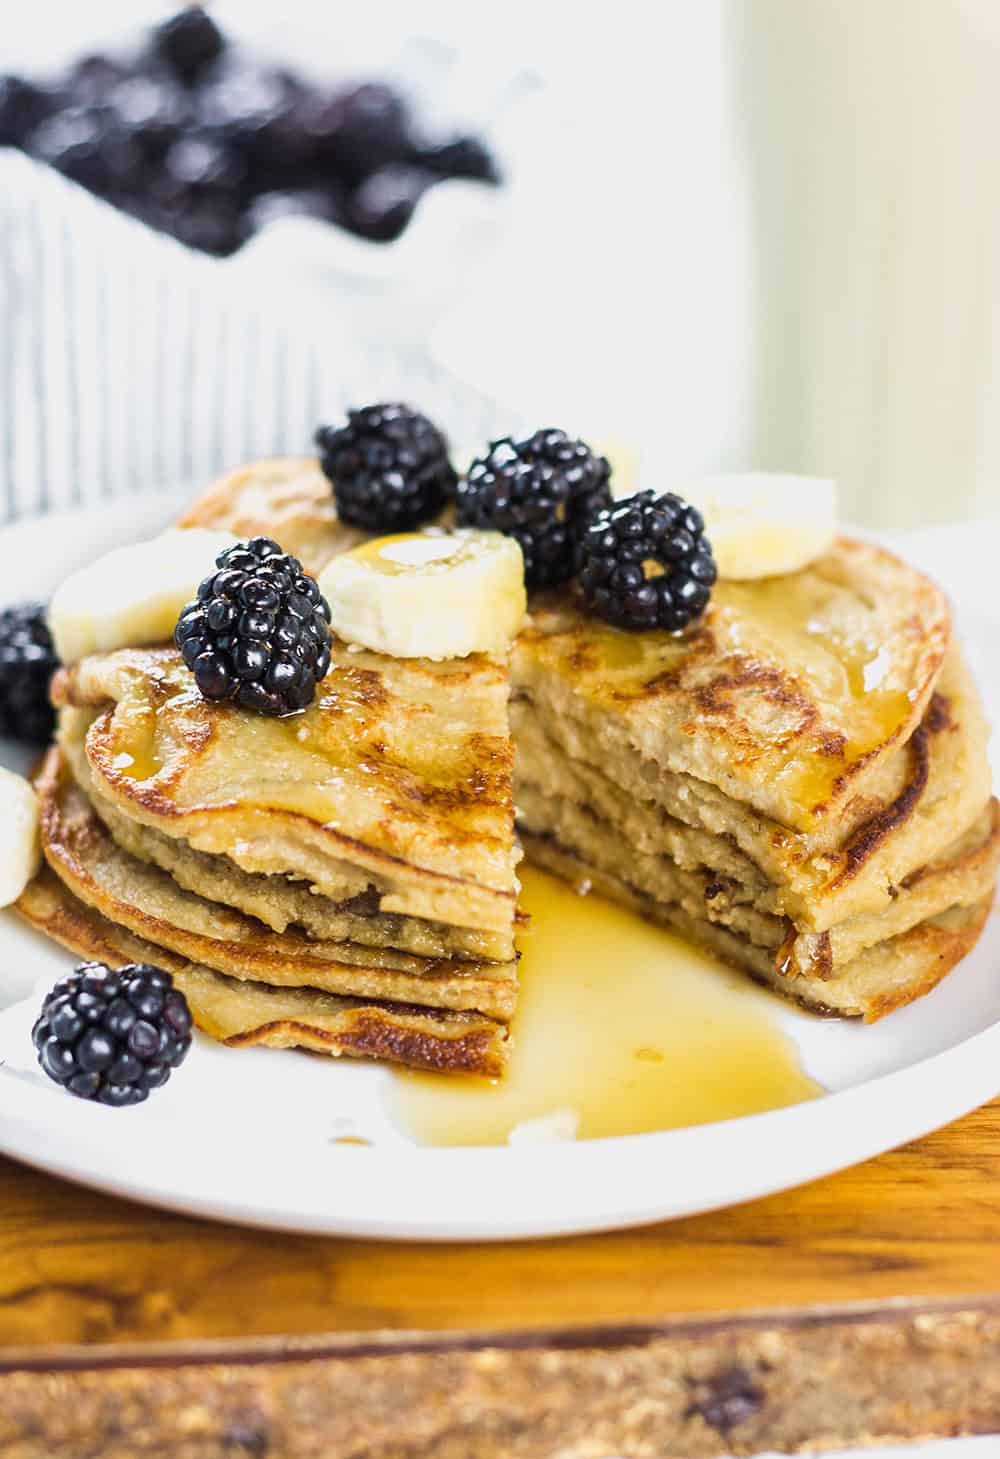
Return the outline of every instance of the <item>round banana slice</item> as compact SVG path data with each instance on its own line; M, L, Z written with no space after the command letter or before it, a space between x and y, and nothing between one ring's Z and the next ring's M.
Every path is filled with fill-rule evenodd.
M522 551L516 541L499 533L466 528L450 532L433 530L378 538L332 560L322 572L318 583L331 608L331 627L342 639L394 657L440 659L504 650L518 631L526 609Z
M0 907L6 907L18 899L40 866L39 827L39 807L36 792L24 778L6 769L0 768Z
M837 493L833 480L786 474L747 473L707 477L678 486L677 491L703 514L720 578L742 580L782 575L799 571L828 550L837 534Z
M70 576L55 593L49 605L48 620L56 651L63 663L73 663L91 653L169 642L181 610L195 598L200 581L210 573L217 555L237 542L238 538L228 533L199 528L169 530L152 540L114 550Z

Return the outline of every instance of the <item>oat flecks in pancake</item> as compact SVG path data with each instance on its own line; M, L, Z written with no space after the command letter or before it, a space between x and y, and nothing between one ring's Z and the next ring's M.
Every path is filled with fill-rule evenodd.
M840 538L827 555L794 576L751 583L719 583L703 620L685 635L623 633L582 614L570 590L539 599L514 649L514 688L532 695L548 717L605 722L609 747L616 756L639 754L662 770L690 774L788 827L806 831L822 821L836 821L849 797L861 793L883 757L907 740L924 713L950 641L950 615L944 595L922 575L879 548Z
M345 872L353 867L356 893L372 884L382 893L381 910L464 926L511 932L516 892L511 746L507 716L508 676L505 664L484 654L438 663L353 652L335 640L332 667L314 703L301 714L279 721L203 700L173 649L137 649L92 656L58 675L52 692L58 704L100 709L87 735L87 756L103 790L123 813L207 852L227 854L247 871L289 873L335 897L343 894Z
M104 826L124 851L169 873L181 888L243 912L280 934L292 926L319 940L356 942L373 948L388 948L426 958L462 957L477 961L509 962L514 956L513 932L480 931L381 912L379 894L369 885L359 892L349 885L339 901L316 893L305 884L277 874L256 874L243 871L228 857L195 851L185 841L167 836L124 815L101 789L87 762L84 741L92 717L87 711L63 710L59 742L76 781L94 806Z
M112 839L66 768L60 750L52 749L36 782L40 800L42 849L50 866L78 899L118 925L185 958L231 976L279 986L309 986L340 995L458 1010L474 1010L506 1022L512 1015L516 996L515 964L417 958L389 949L372 949L345 942L318 942L293 929L278 936L254 919L181 889L168 874L127 854Z
M776 969L771 950L757 947L745 938L673 904L648 898L621 878L607 873L560 846L552 837L524 836L528 860L570 881L588 880L594 891L676 932L814 1011L861 1018L870 1023L928 993L976 944L993 904L993 889L973 905L955 907L865 951L828 982L818 977L787 976Z
M655 896L658 880L671 875L671 865L714 873L713 908L735 898L765 915L790 918L803 932L820 933L853 920L890 912L906 879L959 840L984 813L990 794L987 727L979 697L956 648L951 648L922 727L882 766L876 791L853 803L843 828L843 844L783 828L692 777L651 768L636 758L615 759L601 735L601 724L574 725L542 715L533 699L519 694L512 704L512 725L517 745L516 796L525 826L537 832L548 831L590 860L603 858L606 870L645 866L645 892Z
M99 959L114 967L133 961L149 962L169 970L188 1000L197 1028L232 1047L259 1044L280 1048L295 1047L333 1055L390 1060L414 1068L498 1077L508 1060L506 1027L480 1014L422 1009L340 997L306 988L274 989L225 977L133 935L77 900L47 866L25 890L16 908L29 924L82 957Z

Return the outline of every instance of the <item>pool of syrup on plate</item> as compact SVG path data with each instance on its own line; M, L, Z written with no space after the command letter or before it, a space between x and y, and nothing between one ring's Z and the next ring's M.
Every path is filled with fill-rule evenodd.
M395 1121L418 1141L430 1145L503 1145L518 1125L555 1115L558 1125L576 1120L576 1137L583 1139L658 1131L756 1113L813 1098L823 1090L801 1070L795 1045L778 1024L776 997L686 943L594 895L582 895L546 873L522 867L522 906L532 920L519 936L521 992L508 1073L498 1081L406 1072L394 1075L389 1099Z

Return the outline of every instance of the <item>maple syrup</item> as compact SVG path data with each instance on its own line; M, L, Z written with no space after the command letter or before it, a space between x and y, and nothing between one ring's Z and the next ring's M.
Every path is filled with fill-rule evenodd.
M393 1118L419 1141L432 1145L501 1145L524 1122L572 1111L579 1139L658 1131L760 1112L813 1098L823 1090L800 1069L794 1045L777 1024L775 997L683 941L592 894L584 896L545 873L529 867L522 870L522 905L532 920L519 938L521 994L508 1073L498 1082L407 1072L395 1073L389 1098Z

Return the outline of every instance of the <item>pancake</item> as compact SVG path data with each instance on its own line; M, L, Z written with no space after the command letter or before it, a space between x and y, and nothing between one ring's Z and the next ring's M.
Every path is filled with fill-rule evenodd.
M507 1058L507 1028L477 1013L425 1009L336 996L306 988L276 988L228 978L137 937L74 898L66 886L46 866L17 902L17 910L32 926L80 957L100 960L115 968L130 962L150 962L172 972L176 986L186 995L197 1028L233 1048L259 1044L282 1049L297 1048L335 1056L375 1059L438 1072L471 1073L493 1078L503 1073Z
M106 795L102 796L85 754L85 735L93 719L93 711L65 709L61 717L60 744L75 780L97 811L102 824L124 851L169 873L179 887L248 914L279 934L292 926L319 940L355 942L368 947L386 947L430 959L455 957L509 962L511 941L508 933L466 929L378 911L378 895L371 890L338 902L282 875L246 873L227 857L193 850L186 842L165 835L125 816Z
M745 937L691 913L679 905L648 897L620 877L605 872L560 845L554 838L524 834L525 854L531 863L613 901L709 950L721 959L750 973L754 978L816 1013L861 1018L870 1023L930 992L953 967L972 950L982 932L994 901L993 889L970 906L955 906L895 937L872 946L827 982L779 972L768 949L759 948Z
M35 782L41 806L41 843L48 864L78 900L115 924L182 957L233 977L280 987L306 986L341 995L437 1008L479 1011L504 1022L511 1017L516 999L516 964L417 958L388 949L373 950L353 943L316 941L293 929L279 936L254 919L182 889L168 873L130 856L112 839L70 773L60 749L51 749Z
M512 669L516 690L539 693L552 717L606 715L609 750L645 758L656 771L683 773L759 810L782 826L817 833L826 824L839 842L845 809L876 783L881 762L910 737L926 710L952 634L947 598L929 579L884 549L840 537L827 555L795 575L756 582L720 582L703 619L688 634L624 633L583 614L572 590L535 597L529 626L519 637ZM333 556L357 544L358 534L338 521L329 483L314 460L287 458L260 462L230 474L214 485L186 512L179 525L271 534L317 573Z
M316 459L287 457L261 460L231 471L208 488L178 521L177 526L227 531L245 539L261 535L272 537L301 561L306 571L315 576L334 556L367 540L369 534L339 521L331 485Z
M683 774L708 784L784 826L806 832L821 824L838 824L849 800L864 794L885 756L907 741L926 710L950 640L950 615L945 597L930 581L882 549L841 537L826 555L796 574L754 582L719 582L703 619L683 634L622 632L583 614L572 591L537 600L515 648L514 678L518 688L532 695L545 718L599 725L605 753L619 759L641 757L660 773Z
M887 909L900 882L964 832L982 812L991 792L987 726L980 697L956 647L948 654L922 725L897 753L886 758L867 794L853 797L840 820L840 838L798 832L773 821L695 777L664 772L637 753L615 754L605 733L606 717L554 717L535 694L516 681L510 715L516 744L515 796L522 806L526 787L544 784L553 798L566 798L595 806L641 847L689 857L745 884L766 900L767 909L819 932L847 918ZM670 833L680 826L682 838Z
M171 648L137 649L94 655L57 674L52 688L55 704L97 711L86 735L86 756L101 793L127 817L207 853L226 855L246 872L292 876L338 901L375 891L379 911L505 934L505 955L512 956L516 890L511 746L507 721L508 673L502 661L481 654L442 662L394 659L333 643L333 664L313 704L299 715L275 720L202 699L179 655Z
M568 737L562 724L549 729L532 701L519 696L512 706L512 724L517 745L516 792L523 830L549 835L615 874L618 860L647 895L672 897L681 883L711 919L743 926L751 912L770 932L757 938L807 967L806 946L814 949L814 960L844 962L864 948L859 929L877 927L879 916L891 917L897 926L906 907L918 907L917 921L949 904L931 905L933 878L917 874L983 822L990 789L986 724L977 693L956 649L951 650L923 724L897 758L902 775L891 801L866 800L866 821L849 833L843 848L811 855L808 838L781 827L680 777L647 777L633 762L613 769L623 783L616 783L602 766L598 745L580 735Z
M684 635L622 633L585 614L573 587L536 596L512 656L512 726L519 825L528 855L574 879L584 873L648 916L679 929L801 1001L872 1017L894 1005L883 984L899 985L901 1002L928 986L930 947L978 925L970 909L983 904L996 876L997 834L987 750L988 729L975 686L952 640L948 603L934 583L882 549L841 537L824 557L795 575L757 582L719 582L704 618ZM321 473L308 463L268 462L226 478L194 505L186 524L280 533L279 518L302 544L309 541L315 571L348 544ZM836 982L838 1003L820 984ZM891 943L893 976L885 973Z

